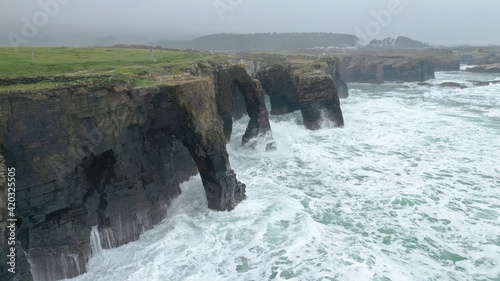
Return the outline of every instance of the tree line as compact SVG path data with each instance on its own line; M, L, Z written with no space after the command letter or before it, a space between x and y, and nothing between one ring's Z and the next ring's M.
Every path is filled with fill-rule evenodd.
M268 33L246 34L232 34L226 33L209 35L196 38L191 41L162 41L158 44L166 48L186 48L207 50L214 51L266 51L275 50L296 49L338 47L350 47L357 46L359 40L356 36L348 34L324 33Z

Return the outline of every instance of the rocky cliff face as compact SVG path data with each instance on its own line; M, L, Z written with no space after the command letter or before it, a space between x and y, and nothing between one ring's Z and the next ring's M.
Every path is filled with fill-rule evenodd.
M213 70L208 69L208 74L213 77L215 84L217 96L218 111L224 123L224 133L228 142L231 138L233 118L236 120L247 114L250 118L248 126L241 143L246 146L251 140L257 140L266 141L266 146L270 149L274 147L269 120L269 114L265 104L265 97L259 81L251 77L247 72L244 66L238 64L227 66L220 66ZM250 146L255 146L253 142Z
M232 210L245 196L245 185L239 182L230 167L227 153L222 120L217 113L216 96L212 81L207 78L193 78L173 85L141 89L129 89L122 87L102 89L74 88L34 94L4 94L0 96L0 146L6 165L17 169L17 198L18 238L22 246L18 245L18 254L25 250L30 258L32 274L36 280L55 280L77 276L85 271L86 263L91 253L89 238L91 226L98 226L101 234L111 235L110 247L118 246L137 239L142 231L147 230L164 218L170 201L180 193L179 182L199 172L202 177L210 208L217 210ZM14 275L4 274L1 280L10 280Z
M399 56L392 57L386 56L376 56L359 55L355 56L347 56L342 58L342 66L344 77L348 82L375 83L381 83L385 81L418 82L422 82L434 78L434 66L431 61L424 59L417 59Z
M494 46L492 47L484 47L480 48L474 47L458 47L454 49L455 53L460 59L462 63L469 65L479 65L496 64L500 63L500 49Z
M460 59L458 58L451 58L445 59L437 57L427 57L426 59L433 62L435 71L459 71L460 69Z
M329 59L326 61L327 65L327 72L329 73L333 80L338 95L340 99L345 99L349 97L349 93L347 84L343 77L341 73L341 67L340 60L338 59Z
M341 127L344 123L335 84L339 64L320 62L316 64L296 62L266 66L258 61L253 71L243 64L196 66L190 74L157 77L158 87L136 88L125 85L74 86L42 92L16 93L1 93L0 98L0 174L7 167L16 167L17 225L17 276L7 272L5 254L0 257L0 280L55 280L74 277L85 272L87 262L91 255L91 228L102 238L104 248L116 247L137 239L143 231L150 229L164 218L171 200L180 194L179 183L198 173L201 177L209 208L216 210L231 210L245 198L245 185L237 180L229 162L226 145L231 136L233 119L249 114L250 122L241 142L250 148L258 141L264 141L268 149L274 148L269 119L260 78L270 94L274 109L280 114L301 109L307 128L317 129L325 116ZM5 229L6 209L1 209L0 226ZM294 105L283 109L282 96ZM6 237L4 233L0 246L6 252ZM2 81L10 85L16 81ZM5 185L1 191L5 195Z
M480 73L500 73L500 63L495 63L497 64L492 64L480 65L473 67L467 68L467 71L471 72Z
M267 66L258 72L258 78L261 82L264 89L270 97L272 109L271 114L277 115L289 113L297 110L301 111L304 121L304 125L309 129L315 130L320 128L321 123L326 118L334 123L338 127L344 127L344 121L340 105L340 101L331 72L335 73L335 69L332 69L329 64L323 62L295 61L288 64L278 64Z

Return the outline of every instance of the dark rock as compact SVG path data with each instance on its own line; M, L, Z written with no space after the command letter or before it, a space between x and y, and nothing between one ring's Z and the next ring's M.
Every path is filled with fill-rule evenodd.
M500 80L496 80L492 81L468 81L474 84L476 86L488 86L498 84L500 84Z
M299 61L293 61L289 64L282 63L264 68L258 73L258 77L261 82L263 87L270 98L272 109L270 114L279 115L289 113L300 109L304 120L304 125L309 129L315 130L320 128L321 123L325 117L339 127L344 127L344 121L341 109L339 97L331 74L332 70L327 63L323 62Z
M228 142L230 141L232 132L233 118L236 120L242 117L246 113L250 118L246 132L241 140L244 146L252 140L261 140L265 142L269 145L273 145L271 129L268 112L265 103L264 93L261 88L259 82L251 77L243 66L238 65L227 65L219 66L214 69L205 69L204 72L212 76L215 82L217 106L219 115L222 117L225 137Z
M378 56L356 55L343 57L342 62L342 66L344 77L347 82L376 83L381 83L385 81L422 82L434 78L434 66L431 61L424 59L417 59L400 56Z
M328 59L327 62L328 68L327 70L332 78L335 85L336 91L337 89L337 95L342 99L348 98L349 96L348 86L343 77L341 73L340 60L336 58L337 59Z
M101 234L111 233L112 241L104 246L115 247L136 240L143 231L150 229L164 218L171 200L180 194L179 183L197 172L201 175L208 202L208 207L215 210L231 210L245 198L245 185L238 181L229 164L222 122L218 112L213 81L207 78L193 78L188 81L180 81L169 86L113 91L113 85L107 90L90 91L86 88L61 89L44 93L1 94L0 99L0 153L5 159L5 165L17 169L17 202L19 266L23 266L21 280L29 280L29 265L22 260L24 250L30 259L31 271L37 280L54 280L74 277L85 272L90 253L90 229L97 225ZM15 276L5 275L5 256L2 254L0 267L3 280L12 280ZM2 210L2 225L5 211Z
M216 210L232 210L240 202L246 198L245 193L245 185L238 181L234 172L230 169L229 164L228 156L225 148L226 142L222 128L223 123L218 114L218 110L215 101L216 95L212 87L208 87L204 84L202 89L198 89L183 85L179 85L172 92L175 96L173 109L167 113L167 120L173 120L178 119L178 121L169 125L175 136L181 140L184 145L188 148L202 178L207 196L209 208ZM205 93L208 99L200 104L200 93ZM170 88L165 88L164 92L168 93ZM205 83L213 82L207 79Z
M6 275L5 255L0 256L0 280L32 280L54 280L74 277L85 272L91 253L89 236L93 227L101 237L111 237L102 247L116 247L137 239L144 230L150 229L164 218L170 202L180 194L179 184L198 172L201 176L209 208L216 210L231 210L246 197L244 184L238 181L230 165L225 146L231 135L233 119L248 114L251 120L241 142L249 147L255 146L257 139L265 139L267 149L274 149L264 93L256 71L251 74L240 64L227 64L196 68L191 72L197 76L159 77L165 86L133 89L125 82L106 78L81 84L77 78L54 78L50 81L75 82L73 86L61 86L52 91L24 93L11 92L0 95L0 161L0 172L10 165L17 168L18 252L19 276ZM265 70L279 69L266 82L287 100L290 107L280 109L279 114L301 109L307 128L318 129L324 115L341 127L344 123L335 83L342 83L336 62L296 63L270 67L260 64ZM38 83L46 78L40 77L33 80L4 80L5 84L25 83ZM5 229L5 209L0 209L1 215L0 226ZM0 246L5 249L5 232ZM271 92L271 100L277 105Z
M466 70L470 72L479 73L500 73L500 63L495 63L497 64L478 65L480 66L470 67L466 69Z
M462 63L469 65L484 65L491 64L500 63L500 52L498 48L494 47L489 48L489 47L478 48L476 47L456 47L455 52L459 57Z
M300 109L298 97L298 88L290 65L284 64L279 64L268 67L264 70L261 70L258 74L258 78L267 94L269 95L271 104L271 115L280 115L292 112Z
M440 84L436 85L430 84L431 83L422 82L417 84L420 86L428 86L426 87L438 86L444 88L457 88L462 89L467 88L467 86L463 84L455 82L444 82Z
M428 87L433 86L429 83L423 82L418 82L420 83L416 83L420 86L427 86Z
M438 85L441 87L450 88L456 88L463 89L468 87L466 85L455 82L444 82Z
M460 69L460 60L457 58L447 58L431 57L427 57L428 60L432 61L434 65L435 71L459 71Z

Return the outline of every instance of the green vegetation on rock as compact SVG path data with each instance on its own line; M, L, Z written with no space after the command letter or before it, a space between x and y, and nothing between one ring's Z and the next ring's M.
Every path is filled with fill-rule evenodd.
M47 47L33 48L23 47L21 48L0 48L0 91L33 91L73 85L80 83L105 83L109 80L115 83L124 83L141 86L157 84L159 76L176 75L187 72L195 66L200 65L211 65L225 61L220 56L204 52L192 52L152 49L114 48L89 48ZM32 49L35 55L35 63L32 63Z

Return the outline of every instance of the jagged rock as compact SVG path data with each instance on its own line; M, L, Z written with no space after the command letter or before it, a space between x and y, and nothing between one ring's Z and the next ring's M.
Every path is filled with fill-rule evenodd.
M277 64L268 67L258 72L258 78L267 94L269 95L271 104L271 109L270 113L273 115L280 115L292 112L300 109L298 88L291 66L287 64Z
M232 64L237 64L242 66L246 69L248 74L254 78L258 79L258 73L262 71L276 66L281 65L285 67L291 63L294 63L294 59L289 60L287 57L271 55L259 55L260 59L256 59L252 60L248 59L242 59L232 60ZM341 66L339 58L328 58L324 61L327 63L327 71L331 76L334 82L339 98L348 98L349 96L348 86L343 77Z
M328 64L320 61L316 62L306 61L296 61L288 64L283 63L270 66L261 70L258 74L258 78L261 82L264 89L270 97L272 109L271 114L277 115L289 113L300 109L304 120L304 125L309 129L319 129L320 125L323 120L323 114L337 126L344 127L344 121L340 105L339 97L333 79L330 75L331 70Z
M52 81L75 81L74 86L63 86L50 91L25 93L13 92L0 94L0 153L5 159L5 165L17 167L20 176L17 180L18 242L20 273L20 280L31 280L31 272L37 280L54 280L74 277L85 272L90 253L90 231L92 226L98 226L99 235L113 237L104 247L116 247L137 239L144 230L150 229L164 218L171 200L180 194L179 183L200 172L209 208L216 210L231 210L245 198L245 185L238 181L231 168L226 150L226 143L231 136L232 119L248 113L250 120L242 142L249 146L254 146L253 140L264 137L268 150L273 148L268 114L261 83L240 64L227 64L195 69L192 74L158 77L158 87L133 88L125 82L102 77L97 83L80 84L78 77L48 79ZM343 119L332 75L338 73L338 66L321 62L316 65L295 63L284 68L283 77L290 75L286 83L296 91L297 108L302 111L306 126L313 129L319 126L322 111L339 126L343 126ZM22 78L1 81L6 84L46 82L46 76L26 80ZM5 256L1 256L0 274L5 272ZM12 276L0 275L3 280L11 280ZM29 265L23 251L30 259Z
M428 86L426 87L438 86L444 88L454 88L463 89L467 88L467 86L463 84L455 82L444 82L440 84L432 84L424 82L418 83L419 86Z
M347 82L376 83L381 83L385 81L422 82L434 78L434 66L431 61L424 59L416 59L408 57L398 56L379 56L357 55L355 56L345 56L342 60L342 65L344 77Z
M344 99L349 97L348 87L341 73L341 70L340 61L337 57L336 59L329 59L326 61L328 66L328 71L334 82L335 87L337 91L337 96L338 94L339 98Z
M478 81L472 80L474 81L468 81L472 83L476 86L488 86L498 84L500 84L500 80L486 81Z
M245 198L245 185L238 181L230 167L222 123L218 111L213 81L207 78L193 78L188 81L180 81L166 86L115 91L80 88L70 88L41 93L0 94L0 152L5 158L6 165L17 167L17 193L18 239L22 244L17 251L25 250L29 254L33 275L39 280L54 280L73 277L84 273L90 254L90 228L97 224L101 232L110 230L113 234L113 246L118 246L137 239L144 230L150 229L164 218L170 201L180 194L179 183L199 172L202 178L209 208L217 210L231 210Z
M500 73L500 63L495 63L497 64L478 65L480 66L470 67L466 69L466 70L470 72L481 73Z
M492 47L491 48L487 47L482 48L472 47L455 47L455 52L459 57L462 63L469 65L486 65L491 64L500 63L500 53L498 48Z
M243 145L247 144L250 140L262 137L269 147L274 145L272 139L271 128L269 120L269 114L265 105L264 93L261 88L259 82L250 76L242 65L237 64L229 66L219 66L212 75L216 83L217 101L218 111L224 123L224 133L227 141L231 140L233 118L237 119L243 117L243 112L247 113L250 119L247 129L242 140Z
M435 71L459 71L460 69L460 60L457 58L443 58L437 57L433 56L435 57L427 57L428 60L433 62Z
M428 87L433 86L429 83L425 82L419 82L421 83L416 83L420 86L427 86Z
M464 89L468 87L466 85L455 82L444 82L438 85L441 87L450 88L455 88Z

